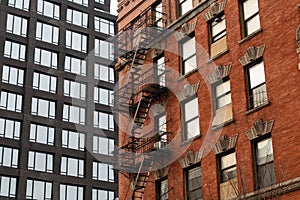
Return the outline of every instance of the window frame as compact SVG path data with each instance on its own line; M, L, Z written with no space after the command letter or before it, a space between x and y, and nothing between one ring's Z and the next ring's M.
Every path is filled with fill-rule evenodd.
M51 24L46 23L39 21L37 21L36 24L36 40L55 45L58 45L59 41L59 27L51 25ZM50 32L50 38L47 38L45 35L45 33L46 31L48 35Z
M13 93L8 91L2 90L0 94L0 109L14 112L21 113L22 113L23 107L23 96L21 94ZM15 103L11 104L12 100L8 98L13 98L14 102ZM5 95L5 99L4 100L1 98ZM2 106L2 100L3 102L5 105L6 106ZM13 106L13 108L9 108L12 106ZM6 93L6 96L5 94Z
M66 32L66 48L71 50L78 51L83 53L87 53L88 47L88 36L82 33L77 32L69 29L67 29ZM80 37L80 41L73 42L75 36L76 38L77 36ZM80 45L79 49L78 50L76 46L73 46L75 43Z
M191 73L192 72L197 69L197 56L196 39L194 33L194 32L185 37L179 41L180 59L180 68L181 74L182 76L186 76L186 75ZM195 52L193 54L186 58L185 59L183 53L184 55L183 48L184 44L190 41L190 40L194 40L194 44ZM195 64L194 68L188 71L186 69L186 65L185 63L190 61L194 56L195 58Z
M117 179L114 168L112 164L97 162L98 161L93 161L92 168L92 179L97 181L101 181L114 183L116 180ZM100 169L105 168L106 172L105 174L106 178L101 178L101 175L99 174L104 174L104 171ZM103 165L103 167L100 166Z
M222 12L216 16L211 20L209 22L209 30L210 40L210 44L212 44L218 41L224 37L226 37L227 33L226 28L226 18L224 12L224 11ZM224 19L225 26L223 30L218 33L214 35L213 31L213 27L217 25L219 23L223 21Z
M88 14L79 10L69 7L67 9L67 13L66 22L70 24L74 24L73 25L85 28L88 28ZM79 20L76 18L76 14L73 13L76 12L80 13L80 23L75 20Z
M24 86L25 72L25 70L20 68L15 67L13 66L3 65L2 74L2 82L5 83L22 87ZM16 81L11 80L14 78L16 78ZM13 73L17 72L16 73L16 74Z
M73 73L78 75L85 76L87 75L87 61L84 59L78 58L70 55L66 55L65 58L64 67L64 71L67 72ZM79 62L80 64L79 68L79 72L76 70L74 65L77 65L73 62Z
M8 13L7 12L6 27L6 32L9 33L16 35L18 35L23 37L27 37L28 25L28 19L14 14ZM20 24L21 26L19 28L20 33L16 33L18 32L14 29L17 29L18 27L18 23L16 26L16 19L19 18L20 20ZM11 24L9 23L7 22L11 22ZM9 17L10 19L9 21Z
M168 190L169 184L168 177L166 177L168 176L164 177L155 181L156 189L156 199L159 200L168 200L168 196L169 188ZM162 194L162 185L163 185L162 183L166 181L167 183L166 182L167 186L167 192L166 192Z
M202 199L203 197L203 185L202 170L201 163L197 163L199 164L195 164L184 169L184 173L185 187L185 199L192 200L194 199L191 199L189 194L191 191L189 189L189 184L190 186L189 181L190 181L189 176L189 172L192 170L197 170L195 169L199 168L201 172L201 175L197 177L200 177L201 178L200 182L201 180L201 185L200 187L193 190L194 191L196 191L200 189L201 191L201 196L196 199Z
M99 154L103 155L112 156L114 155L113 152L115 149L115 140L111 138L105 137L107 136L102 136L95 134L93 136L93 153L95 154ZM103 144L104 141L107 144ZM102 150L105 149L105 152ZM102 142L101 140L102 138Z
M102 81L109 83L115 83L115 75L114 70L113 68L102 64L96 63L94 63L94 79ZM107 77L103 78L104 68L106 73L107 71ZM102 67L102 71L101 69Z
M261 29L260 16L259 13L259 0L256 0L258 5L258 11L246 19L245 20L244 12L245 14L244 3L249 0L241 0L239 1L240 7L240 12L241 10L240 15L241 21L242 33L242 37L245 38L248 36L249 36L257 31ZM260 28L259 28L251 33L249 35L249 32L247 28L247 22L248 22L252 19L256 17L257 16L258 16L259 22L259 26Z
M69 196L68 198L69 191L68 193L68 188L73 188L73 189L75 188L76 189L76 193L77 199L78 200L84 200L84 186L79 185L75 185L60 183L59 188L59 190L60 200L69 200L70 198ZM72 199L72 200L76 200L76 199ZM80 196L78 195L81 194Z
M181 119L182 123L181 122L182 127L182 131L183 131L182 135L183 141L189 140L196 137L201 136L200 125L200 119L199 104L199 100L197 96L195 95L193 95L180 102L182 115ZM193 119L186 120L186 112L185 105L194 100L196 99L197 103L198 116L191 118ZM198 121L197 121L199 128L199 133L191 137L187 135L188 133L188 128L187 123L191 122L197 119L198 117Z
M227 76L222 79L212 84L212 89L213 93L212 98L213 96L213 102L214 112L219 109L224 107L230 104L232 104L231 91L231 87L230 80L229 76ZM224 93L220 95L217 94L217 87L227 82L228 82L229 82L229 91L227 91ZM231 99L230 103L223 105L225 106L220 106L218 102L218 100L228 95L229 95L230 95L230 101Z
M12 147L0 146L0 165L1 167L18 168L19 164L19 149L13 148Z
M22 125L21 121L18 121L14 119L12 120L13 119L4 118L0 117L0 137L7 138L11 139L20 140L20 136L22 127ZM13 134L10 134L11 136L8 135L8 130L9 130L12 129ZM11 126L9 125L13 125L13 128L7 128L7 126ZM3 128L2 128L1 124L2 125L3 123Z
M50 126L38 124L36 123L31 123L30 126L29 137L29 141L35 143L43 144L47 145L54 146L55 140L55 128ZM42 142L42 140L38 138L39 132L41 128L46 129L46 142Z
M244 67L245 71L246 82L247 100L248 110L253 110L265 105L268 104L267 89L266 80L265 67L264 63L263 58L258 58L258 59L250 63ZM262 63L264 72L264 82L252 88L251 89L251 84L250 69L258 66ZM262 86L265 86L265 91L260 91L263 96L265 95L265 96L263 100L259 99L258 105L255 106L254 100L253 99L254 95L253 90L258 88Z
M8 6L12 7L26 11L29 11L30 9L30 0L22 0L22 5L21 7L17 5L17 0L8 0Z
M41 91L53 93L55 94L57 89L57 77L55 76L50 75L43 73L37 72L39 71L34 71L33 74L33 83L32 85L33 89L39 90ZM42 80L42 76L49 79L48 82L49 84L47 89L43 89L42 84L45 82L40 80ZM37 81L36 79L37 77Z
M86 100L87 86L85 83L80 82L73 80L68 79L64 79L64 96L76 99L82 100ZM74 91L79 91L78 95L74 94Z
M51 50L47 50L39 47L35 47L34 56L34 64L39 65L50 68L57 69L58 65L58 53ZM47 53L48 54L50 54L49 65L46 65L46 64L41 61L43 61L42 57Z
M60 175L67 176L75 177L80 178L84 178L85 174L84 173L85 167L85 163L83 159L72 157L66 156L62 155L64 156L61 156L61 162ZM74 168L72 167L76 167L76 175L72 175L70 171L72 170L69 168ZM71 160L76 161L76 166L71 164L70 165Z
M16 177L8 176L6 176L0 175L0 196L3 197L7 197L16 198L17 188L18 188L17 183L18 181ZM7 190L8 194L7 195L3 195L1 192L5 190L2 188L4 184L3 182L4 180L2 179L8 179L9 184L8 191ZM4 186L7 187L7 185ZM14 191L11 191L12 190Z
M30 170L40 172L49 173L53 173L54 169L53 170L54 162L54 158L53 154L47 153L36 151L28 151L28 158L27 169ZM45 165L44 163L45 169L43 170L37 169L36 162L37 158L37 154L40 154L44 156L45 157L44 162L45 160ZM51 166L47 165L49 164L50 161ZM33 156L31 159L31 155ZM32 162L31 160L32 158ZM40 159L39 161L41 161ZM32 163L32 167L31 165Z
M55 19L59 20L60 18L60 5L56 4L46 0L38 0L37 3L37 14L41 15ZM54 8L52 8L52 14L45 13L45 3L52 4L50 5ZM43 10L38 10L41 8Z
M276 184L276 178L274 161L274 157L273 140L271 136L271 133L267 133L266 135L259 137L253 140L252 139L252 144L253 160L254 170L255 186L256 190L260 189ZM269 139L271 140L272 152L273 157L271 161L267 162L267 161L259 166L258 161L258 157L257 159L258 153L258 143L268 140ZM274 173L268 175L272 176L271 178L273 182L270 183L266 185L262 185L264 181L265 180L260 180L259 171L259 167L264 167L268 165L270 165L273 171L272 172ZM268 178L269 180L269 177Z
M63 106L63 114L62 121L76 124L85 125L86 123L86 108L79 106L68 104L64 103ZM72 108L75 109L75 108L77 109L78 107L78 117L79 117L77 121L77 119L73 120L70 118L71 114L71 112L76 112L71 110ZM65 111L65 109L67 109L66 113L64 113ZM83 112L84 114L84 116L80 116L82 115ZM64 117L67 116L66 118Z
M182 16L194 8L194 4L193 0L179 0L177 1L178 9L178 17L181 17ZM183 14L182 9L182 5L187 2L190 1L192 2L189 2L193 5L192 6L189 10L186 10Z
M71 150L85 151L86 134L81 132L71 131L73 130L62 129L62 135L61 133L62 141L62 148L73 149ZM71 147L70 141L72 137L71 138L70 134L76 134L78 142L77 140L77 143L78 147Z
M222 153L217 156L218 170L219 180L219 184L230 181L231 180L237 177L237 164L236 153L235 149L231 149L231 150L226 151ZM227 156L231 154L234 154L235 162L235 164L231 164L230 166L223 168L222 165L222 158ZM227 174L227 179L224 179L223 176L224 173L222 173L228 171L226 170L234 169L235 167L235 177L228 177L228 175Z
M31 115L40 116L38 117L43 117L51 119L55 119L56 117L56 102L52 101L53 100L45 99L41 98L32 96L31 111ZM39 111L41 108L40 101L46 101L48 105L47 111L47 115L45 116L41 114L43 113L39 113ZM34 109L34 107L35 105L36 109ZM36 102L36 105L33 104ZM35 99L37 100L34 100Z
M113 114L97 110L94 110L94 116L93 127L96 128L103 129L101 130L115 131L114 117ZM101 127L101 123L105 124L103 123L105 122L101 122L100 117L101 119L100 115L102 115L100 114L107 115L107 124L104 125L107 127ZM99 120L96 120L97 119Z
M26 61L26 45L21 43L9 40L5 40L4 47L4 57L12 59L17 60L24 62ZM18 51L17 56L12 56L13 51ZM6 54L8 50L9 52L10 53ZM17 48L17 49L14 48L18 47Z
M114 200L115 198L115 192L110 190L108 190L97 188L92 188L92 199L95 200L104 200L99 198L103 196L98 195L100 194L98 193L102 191L105 192L106 192L106 199L109 200Z
M26 184L26 199L36 199L36 191L40 192L42 191L42 192L44 199L45 200L51 200L52 198L52 182L50 182L42 180L33 179L29 178L31 179L27 179ZM43 185L43 190L38 190L34 188L36 187L35 183L42 183ZM50 197L49 194L47 195L48 192L50 192ZM31 184L31 186L28 185ZM49 186L50 188L50 189L48 188Z

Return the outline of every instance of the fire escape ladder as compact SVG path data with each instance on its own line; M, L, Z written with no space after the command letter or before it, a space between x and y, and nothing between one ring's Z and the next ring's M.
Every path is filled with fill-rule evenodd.
M143 195L148 181L149 179L150 173L152 168L153 162L152 160L145 159L145 157L144 156L139 167L138 173L136 175L133 185L132 191L131 200L141 200L143 199Z

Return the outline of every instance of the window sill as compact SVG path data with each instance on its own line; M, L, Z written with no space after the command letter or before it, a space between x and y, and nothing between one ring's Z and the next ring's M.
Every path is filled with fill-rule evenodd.
M270 105L270 103L268 100L265 104L261 105L250 110L246 111L246 115L248 115L253 113L266 107Z
M181 81L186 78L189 77L189 76L199 70L196 68L192 70L186 74L185 74L178 78L178 81Z
M201 132L200 134L192 138L190 138L181 142L180 146L184 146L192 142L197 139L198 139L202 137Z
M240 44L241 44L249 40L257 35L264 30L260 28L261 29L259 29L256 31L247 36L238 42Z
M214 56L210 58L207 62L209 64L213 62L215 60L221 57L225 54L229 52L229 49L227 49Z
M213 126L212 129L214 131L219 129L225 126L227 126L233 123L234 121L235 123L235 119L231 118L233 119L227 120L229 121L223 122L223 123L216 126Z

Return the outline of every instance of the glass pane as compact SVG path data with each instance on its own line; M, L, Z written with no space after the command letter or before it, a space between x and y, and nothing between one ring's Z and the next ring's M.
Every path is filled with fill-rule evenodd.
M257 12L259 11L258 6L258 0L247 0L243 2L243 3L244 19L247 19Z
M227 82L224 82L216 86L216 96L218 97L230 91L230 81L225 81Z
M221 169L223 169L231 166L236 165L236 156L234 151L233 153L231 153L227 155L221 157Z
M217 107L220 108L231 103L231 94L230 93L226 95L221 97L222 98L218 98L217 103Z
M257 144L257 164L260 165L270 162L274 160L273 153L272 140L271 138L267 138L267 139L260 141Z
M179 14L183 15L184 14L193 8L193 1L191 0L185 0L185 2L181 1L184 3L181 3L180 7L180 11L181 13Z
M249 67L250 83L250 87L251 89L265 82L265 80L264 65L262 61L261 63L257 64L254 66L250 68Z
M260 25L259 15L256 15L256 16L251 19L252 20L247 21L247 25L246 23L247 29L247 35L249 35L254 32L261 28Z
M195 37L191 38L187 41L182 44L182 51L183 55L182 56L184 60L191 56L191 55L195 54L196 50L195 43Z
M188 121L193 118L199 116L198 107L198 98L194 98L194 99L184 104L184 108L185 114L184 112L185 117L185 121Z
M186 124L187 128L187 139L192 138L200 134L199 119L200 118L197 118L191 121Z

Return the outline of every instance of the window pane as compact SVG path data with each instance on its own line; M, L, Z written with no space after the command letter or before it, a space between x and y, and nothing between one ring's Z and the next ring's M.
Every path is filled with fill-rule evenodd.
M193 118L198 116L199 115L198 108L198 98L196 98L184 104L185 116L185 121L187 121Z
M257 12L258 12L259 8L258 10L258 0L246 0L245 2L244 0L243 7L244 15L244 19L247 19Z
M250 83L250 88L253 88L265 82L265 80L264 65L262 61L261 63L257 64L254 66L250 68L249 67Z
M260 141L257 144L257 164L260 165L270 162L274 160L273 153L272 140L271 138L267 138L267 139Z
M259 15L257 15L248 21L247 22L246 27L247 25L246 29L247 27L247 34L249 35L254 32L261 28L260 25Z

